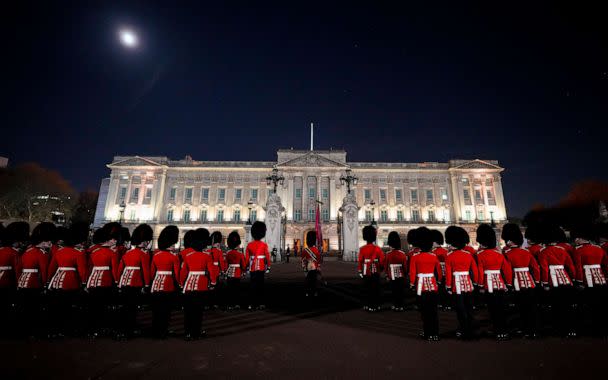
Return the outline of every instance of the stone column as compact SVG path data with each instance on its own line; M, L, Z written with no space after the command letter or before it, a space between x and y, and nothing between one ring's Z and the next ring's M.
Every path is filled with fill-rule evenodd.
M496 203L500 210L501 210L502 214L500 219L506 220L508 218L508 214L506 208L503 190L502 187L501 174L494 174L494 188Z
M275 193L271 193L267 200L266 205L264 209L266 213L265 218L265 223L267 227L266 237L265 240L271 253L273 249L276 249L276 260L281 261L281 235L282 231L281 220L281 215L285 208L282 206L280 197Z
M246 223L244 228L245 230L245 243L243 244L244 250L245 253L246 251L247 245L253 240L251 234L251 226L253 226L249 223Z
M343 261L356 261L358 253L358 214L359 208L357 204L354 192L349 193L345 196L340 210L343 216L342 237L343 235Z

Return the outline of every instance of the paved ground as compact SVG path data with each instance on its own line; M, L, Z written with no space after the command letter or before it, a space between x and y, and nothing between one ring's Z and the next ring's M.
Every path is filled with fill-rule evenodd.
M275 265L267 286L269 308L265 311L228 313L214 310L206 315L207 339L188 343L182 340L181 313L174 313L172 322L173 336L164 341L141 338L122 343L103 338L93 342L82 339L67 339L60 341L0 341L0 363L5 379L22 378L167 378L190 377L233 378L366 378L383 376L420 377L495 378L525 378L544 379L593 376L604 374L608 342L592 338L581 338L573 341L550 338L533 341L519 339L498 343L488 338L473 342L461 342L451 338L457 323L452 312L440 312L443 341L436 343L428 343L417 338L421 323L417 312L396 313L387 311L371 315L359 309L359 282L353 278L354 265L340 262L327 262L324 269L327 288L315 305L308 304L302 295L304 275L295 263ZM485 311L479 311L481 330L486 328ZM141 322L144 327L149 323L149 311L141 314Z

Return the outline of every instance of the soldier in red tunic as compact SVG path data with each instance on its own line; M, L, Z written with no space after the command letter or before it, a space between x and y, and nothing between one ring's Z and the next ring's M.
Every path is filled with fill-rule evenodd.
M576 337L576 331L574 325L574 315L573 302L575 295L572 279L575 277L575 266L570 256L565 249L558 245L560 233L558 225L547 225L541 226L541 236L544 247L539 254L539 263L541 271L541 282L545 290L549 291L549 296L553 317L554 327L559 334L568 337Z
M440 263L442 271L442 275L445 279L446 272L445 271L445 262L448 251L447 249L443 247L444 243L444 237L442 233L438 230L431 230L433 241L433 248L431 252L436 255ZM445 287L440 287L439 291L439 308L448 310L450 309L449 302L446 291Z
M472 255L464 249L469 238L467 233L463 228L455 226L451 226L446 229L445 236L446 241L451 249L446 258L445 266L446 270L446 287L448 294L452 294L453 304L458 318L459 326L456 334L457 338L470 339L474 337L473 296L474 287L478 282L478 269L475 261Z
M397 311L404 311L404 296L405 282L407 263L407 256L401 249L401 239L399 235L395 230L389 233L387 243L392 250L385 255L385 260L383 266L386 271L386 276L390 284L393 301L392 310Z
M43 325L46 321L43 304L43 295L48 279L48 270L50 255L49 253L52 246L52 242L54 238L55 226L49 222L43 222L34 228L31 238L31 245L24 253L21 258L21 266L20 275L17 282L17 288L21 306L19 319L27 336L40 337L45 329Z
M486 224L481 224L477 230L477 241L480 245L480 249L477 254L477 259L479 278L482 283L480 291L486 294L486 301L497 340L505 340L509 338L507 330L505 297L508 287L512 286L512 268L508 261L501 252L497 249L496 234L493 228Z
M179 238L179 229L173 225L169 225L162 230L158 239L158 250L154 253L151 263L151 271L152 283L151 287L152 297L151 302L153 317L153 333L157 338L164 339L168 337L168 329L175 296L178 286L180 271L180 267L179 258L172 253Z
M7 326L14 325L15 311L14 305L16 301L15 296L15 292L18 278L20 274L20 262L19 257L27 245L27 241L29 238L29 224L25 222L13 222L7 226L2 241L3 245L0 249L0 326ZM15 332L7 330L6 333L10 334ZM5 334L4 332L0 332L0 336Z
M49 266L48 275L50 279L48 286L50 293L50 321L51 326L50 337L60 337L71 331L75 331L82 324L80 312L75 306L80 304L80 290L86 286L87 272L87 259L84 252L89 232L88 225L84 223L74 223L70 228L68 237L63 246L52 256Z
M226 302L228 310L240 309L241 300L240 299L240 282L243 275L247 269L247 262L245 256L239 248L241 241L239 233L236 231L232 231L228 236L227 243L230 250L226 255L227 269L226 273L227 281Z
M137 309L140 297L144 293L148 292L151 284L150 265L150 257L149 253L153 238L153 230L148 224L141 224L135 228L131 237L131 243L132 249L125 253L120 260L118 268L118 285L120 292L121 307L120 312L120 325L118 339L125 339L132 335L136 329L136 325Z
M189 253L194 252L194 250L192 247L192 240L195 234L195 230L189 230L184 234L183 239L183 246L184 248L179 252L180 264Z
M122 257L131 247L131 236L130 232L128 228L123 226L120 230L119 238L116 243L115 251L117 254L119 262Z
M254 240L247 245L246 252L246 258L251 279L251 290L249 310L253 310L254 308L261 309L265 309L264 298L264 277L266 273L270 273L270 256L267 244L262 241L266 233L266 226L263 222L257 221L252 224L251 235Z
M308 231L306 238L307 247L302 250L302 266L306 274L305 293L306 297L313 296L318 296L318 284L321 271L322 255L316 247L317 241L317 236L315 231Z
M360 248L358 259L358 274L363 280L363 284L366 295L366 303L363 309L372 312L379 310L381 305L380 282L380 275L383 270L384 254L380 248L375 243L377 235L376 227L369 225L364 227L362 232L363 238L368 244Z
M569 242L565 232L562 228L559 228L556 232L556 233L558 237L558 241L557 245L565 249L572 259L574 262L574 253L575 249Z
M583 288L583 300L589 311L592 323L593 333L598 334L603 337L607 336L606 320L608 308L607 304L608 286L607 282L608 274L608 256L604 250L598 245L591 243L595 239L593 226L588 225L581 225L574 229L571 233L575 243L576 249L574 255L574 262L576 270L575 280L578 285Z
M221 248L221 245L223 241L223 237L220 231L216 231L211 234L210 241L211 248L208 251L211 256L213 266L211 270L211 278L216 285L210 294L212 304L215 309L219 308L222 298L223 289L221 280L226 270L226 263L223 252Z
M54 239L52 245L49 255L49 261L56 252L65 245L65 241L69 239L69 233L70 233L68 228L63 226L57 226L54 235Z
M525 238L527 241L528 246L528 250L533 256L538 261L538 255L543 247L541 242L540 231L540 227L536 224L530 224L526 229L525 234Z
M503 226L501 237L505 242L504 253L513 270L513 282L515 293L515 301L520 312L520 330L524 333L526 338L536 338L538 333L538 315L537 300L535 288L540 281L540 272L538 264L534 257L528 250L521 248L523 241L523 237L519 225L512 223L508 223Z
M440 264L437 256L431 253L432 247L432 232L424 226L417 229L416 237L416 241L421 251L413 255L410 262L410 268L409 272L410 282L414 288L415 287L423 323L423 330L422 337L430 341L438 341L439 337L438 310L438 291L439 285L442 280L442 273Z

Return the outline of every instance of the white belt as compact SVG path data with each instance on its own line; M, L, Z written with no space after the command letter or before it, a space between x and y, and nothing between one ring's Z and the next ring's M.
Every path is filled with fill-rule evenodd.
M462 286L460 281L460 277L469 277L470 273L467 271L455 271L454 270L453 275L455 278L455 280L456 294L460 295L462 292Z
M529 268L527 267L523 267L519 268L514 268L514 272L529 272Z
M142 269L138 266L128 266L124 267L124 270L138 270Z
M171 271L158 271L157 270L156 275L171 275L174 273Z
M0 266L0 271L4 271L11 270L14 268L11 266Z
M420 296L422 292L423 283L422 279L425 278L429 278L434 277L434 274L430 273L421 273L417 274L418 279L417 290L417 295Z
M502 271L498 270L485 270L484 272L486 276L486 282L488 287L488 291L489 293L493 293L494 288L493 286L492 275L500 275Z
M72 267L58 267L57 270L64 271L76 271L76 268Z
M551 279L552 283L554 287L558 287L559 285L559 283L557 279L557 273L556 273L558 270L563 271L564 269L564 265L550 265L549 267Z
M38 273L39 270L34 268L35 269L23 269L22 273Z
M191 271L190 270L189 275L206 275L206 271Z
M264 259L267 257L264 255L259 255L255 257L258 259Z
M94 271L103 271L110 270L110 267L108 266L95 266L91 269Z
M594 270L596 270L595 272L603 277L602 273L601 272L601 265L599 264L593 264L589 265L583 265L583 268L585 272L585 279L586 277L588 287L592 287L594 286L593 275ZM599 269L599 273L597 273L598 271Z
M219 262L213 262L214 267L215 266L219 266Z
M240 267L240 264L229 264L229 267Z

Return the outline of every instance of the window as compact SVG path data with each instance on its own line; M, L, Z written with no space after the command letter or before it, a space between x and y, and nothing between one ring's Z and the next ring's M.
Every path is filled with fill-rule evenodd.
M416 189L411 189L411 201L415 203L416 202L418 202L418 190Z
M128 219L132 220L136 220L136 209L135 211L134 209L130 211L130 218Z
M465 220L467 221L471 221L472 219L472 215L470 210L466 210L465 213Z
M151 202L152 192L152 188L150 187L146 187L145 190L144 200L143 203L146 204L150 204Z
M189 209L185 210L184 209L183 220L183 221L187 223L191 221L190 220L191 213Z
M250 191L251 195L251 199L255 201L257 201L258 195L258 189L251 189Z
M207 222L207 211L208 210L204 209L200 211L200 222L202 223Z
M294 219L297 221L301 221L302 216L301 213L301 209L300 211L299 209L294 211Z
M322 220L327 222L328 220L329 222L329 210L327 209L323 209L322 212Z
M257 211L256 209L252 209L250 213L250 218L251 222L255 222L257 219Z
M119 190L119 198L118 196L119 203L121 203L125 200L127 192L127 187L125 186L121 186Z
M167 221L169 222L173 222L173 210L171 209L167 211Z
M329 189L324 188L323 190L322 188L322 197L326 199L329 197Z
M432 203L434 201L433 190L431 189L427 189L426 192L426 199L428 203Z
M412 221L415 222L419 222L420 218L420 215L419 210L412 210Z
M434 210L429 210L428 213L428 220L429 222L433 222L437 219L435 219L435 214Z
M464 199L465 205L472 205L470 193L470 190L468 189L464 189L463 192Z
M380 201L382 202L386 202L386 189L380 189Z
M476 203L483 203L482 194L481 189L475 189L475 197Z
M395 191L395 195L396 201L400 203L401 201L402 203L402 190L400 189L396 189Z
M481 221L483 221L485 218L484 212L483 210L479 210L477 215L477 219Z
M139 199L139 187L136 187L132 189L131 200L130 198L130 203L138 203Z
M201 202L204 203L208 203L209 195L209 188L202 188L201 191Z
M240 209L235 209L233 215L233 220L236 222L240 221L241 217Z
M315 209L309 209L308 216L308 220L310 221L314 221L315 219L316 214Z
M219 224L220 223L224 221L224 210L221 209L217 211L217 216L216 220Z
M404 215L402 210L397 210L397 221L401 221L400 222L404 220Z
M490 205L496 205L496 200L495 200L493 191L490 187L490 189L487 189L486 192L489 206Z
M192 200L193 188L189 187L185 189L184 202L184 203L188 203L191 204L192 202Z
M295 195L296 199L301 199L302 197L302 189L300 188L296 188L295 191Z
M170 190L169 196L169 200L170 202L174 202L176 198L177 187L172 187Z
M485 183L485 185L489 187L492 186L492 179L490 178L486 178Z
M218 191L218 202L223 202L225 201L225 197L226 189L224 188L219 188Z
M238 188L239 189L235 189L235 202L240 202L242 197L242 189Z
M368 221L368 222L372 220L372 214L371 210L366 210L365 213L365 220Z
M315 197L316 192L314 187L310 187L309 190L309 198L314 199Z
M365 202L369 202L371 199L371 190L369 189L364 189L364 194Z
M440 193L442 202L443 201L447 201L448 199L447 190L444 188L440 188Z
M383 222L387 222L388 220L388 215L387 210L381 210L380 213L380 220Z

